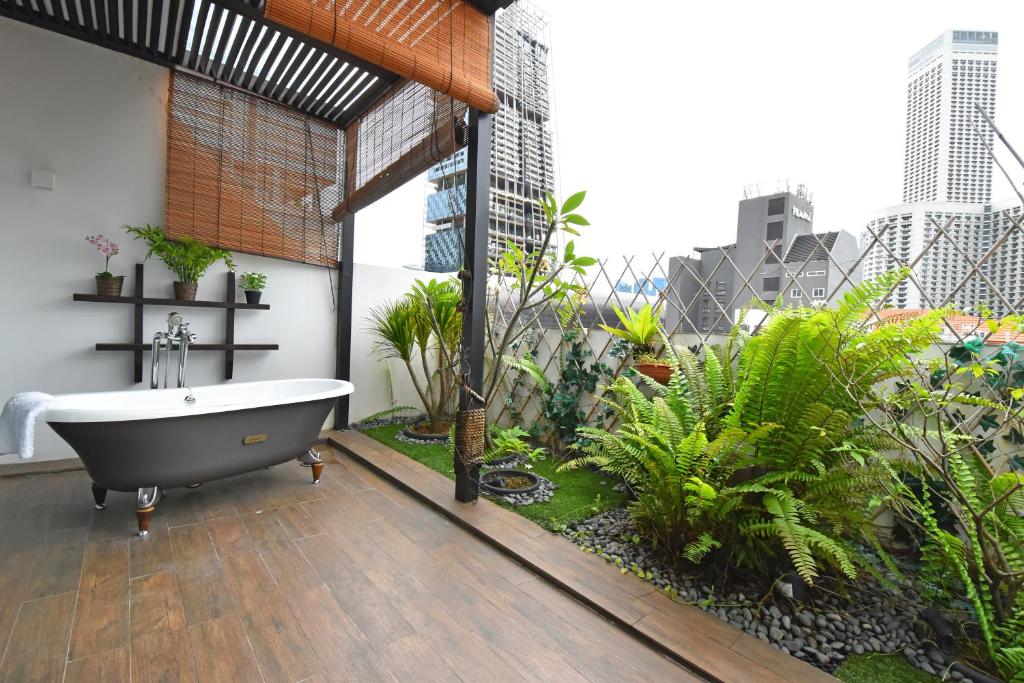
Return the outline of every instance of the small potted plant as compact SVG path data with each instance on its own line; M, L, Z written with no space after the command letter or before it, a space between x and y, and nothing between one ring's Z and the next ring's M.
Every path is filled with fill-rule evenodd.
M620 321L622 327L616 328L601 324L600 327L611 334L627 341L631 346L636 370L641 373L661 383L667 383L671 377L672 365L658 358L655 352L653 341L659 329L660 308L654 310L650 304L644 304L638 311L630 310L624 312L613 304L613 309Z
M104 272L97 273L95 277L98 295L115 297L121 295L124 279L123 275L115 276L109 270L109 264L111 257L119 253L118 243L113 242L103 235L86 236L85 240L93 245L105 258Z
M146 259L155 253L178 278L174 283L174 298L183 301L194 301L197 293L198 281L209 267L218 261L223 261L229 270L234 270L234 264L229 251L209 246L189 237L183 237L173 241L168 239L163 229L158 226L147 225L139 227L124 226L125 230L136 238L144 240L149 248Z
M252 272L246 272L241 274L239 283L245 294L246 300L248 304L256 304L260 303L262 291L266 287L267 277L266 273Z

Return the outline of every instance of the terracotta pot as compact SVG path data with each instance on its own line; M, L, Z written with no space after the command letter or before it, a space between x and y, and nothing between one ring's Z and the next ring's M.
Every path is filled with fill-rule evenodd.
M662 384L667 384L671 377L672 373L672 365L663 363L637 363L635 367L637 371Z
M259 304L260 302L262 292L257 290L245 290L244 292L247 304Z
M174 289L175 299L185 301L195 301L197 293L198 283L194 282L184 282L174 281Z
M111 296L116 297L121 295L123 285L125 276L120 276L104 277L97 275L96 278L97 294L103 296Z

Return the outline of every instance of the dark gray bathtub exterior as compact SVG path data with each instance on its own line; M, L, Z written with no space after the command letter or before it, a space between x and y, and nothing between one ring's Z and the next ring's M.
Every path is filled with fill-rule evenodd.
M202 483L255 470L297 458L314 444L321 428L336 399L330 398L315 401L269 406L235 411L146 420L106 422L52 422L48 423L78 454L96 485L107 490L136 492L140 488L155 486L164 489ZM267 435L264 441L246 446L244 439L259 435Z

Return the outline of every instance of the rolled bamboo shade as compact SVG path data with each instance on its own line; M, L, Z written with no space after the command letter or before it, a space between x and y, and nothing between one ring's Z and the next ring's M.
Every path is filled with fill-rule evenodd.
M331 216L339 222L346 213L354 213L376 201L454 153L466 144L465 116L467 109L465 105L418 82L408 81L386 95L346 129L346 166L349 170L344 198L338 202Z
M338 250L338 227L329 214L343 192L342 132L323 121L243 92L181 72L173 72L170 85L168 129L165 230L170 238L193 237L206 244L247 253L307 263L336 265Z
M492 87L491 70L492 48L490 18L462 0L266 0L264 14L266 18L310 36L406 78L419 82L485 112L497 112L498 100Z

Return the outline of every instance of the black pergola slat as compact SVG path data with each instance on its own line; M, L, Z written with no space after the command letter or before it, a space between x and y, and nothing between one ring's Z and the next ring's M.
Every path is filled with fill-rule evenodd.
M94 6L93 0L81 0L83 16L86 30L92 34L96 34L99 23L97 20L98 11Z
M333 79L321 93L320 102L319 106L312 110L315 115L320 115L331 108L333 103L344 91L355 76L357 71L349 66L346 66L346 68L336 74Z
M208 29L207 37L199 63L198 71L213 76L216 65L214 57L219 51L219 44L227 39L233 22L229 22L229 13L227 9L221 7L219 12L214 11ZM216 8L215 4L210 6Z
M119 9L119 0L105 0L105 4L107 21L107 40L117 42L119 39L119 24L120 20Z
M268 48L260 57L263 63L257 75L257 69L259 65L254 65L248 89L258 94L262 94L277 58L281 53L287 38L282 34L276 34L272 42L268 44Z
M172 55L169 47L166 52L181 64L183 58L193 11L195 0L185 0L181 13L180 20L176 25L176 33L174 54Z
M237 15L225 12L226 16L220 38L213 53L211 55L211 62L209 74L214 78L218 78L223 66L223 61L235 37L233 34L241 24L241 18Z
M339 126L345 126L399 81L399 77L342 51L267 20L262 15L263 0L45 0L0 0L0 14L168 67L182 67L231 84Z
M249 35L257 28L255 22L243 16L238 24L238 29L235 35L222 68L218 76L219 79L226 80L230 80L233 74L235 62L239 59L240 52Z
M313 49L308 47L306 44L293 41L296 49L291 58L291 62L287 65L281 77L267 95L269 97L273 99L278 99L279 95L285 90L293 78L295 78L306 57L312 54Z
M279 56L275 55L268 62L267 69L262 76L263 84L258 91L262 95L267 95L268 87L271 91L277 88L275 81L279 82L284 76L291 65L290 62L300 42L293 39L289 40L287 36L282 36L278 43L287 43L287 47L285 47L279 52ZM274 84L274 88L269 87Z
M147 41L149 25L149 15L153 9L153 5L152 1L148 2L145 0L138 0L138 5L136 13L136 42L140 48L148 49ZM132 0L125 0L130 2Z
M133 36L134 18L134 9L132 0L120 0L121 4L121 9L123 20L123 42L130 46L134 46Z
M150 6L151 8L151 16L148 39L148 51L152 54L158 53L161 34L162 17L164 9L164 5L163 0L151 0Z
M300 87L297 94L302 98L294 106L301 110L308 111L305 106L310 97L324 86L326 78L333 68L337 67L338 59L327 54L326 58L319 63L305 84Z
M331 59L327 54L311 48L311 54L305 64L301 66L301 71L296 77L291 85L287 85L285 90L281 96L281 101L291 106L301 93L304 85L314 77L315 71L323 61Z
M209 39L208 34L212 20L213 5L205 0L199 0L198 4L199 10L195 13L196 17L195 24L191 31L191 46L187 48L183 54L182 65L197 72L201 71L201 51ZM189 25L183 24L183 28Z
M254 71L259 61L260 55L265 51L267 44L274 33L268 26L257 39L253 48L241 57L248 63L240 63L233 80L234 84L244 88L244 82L251 77L251 71Z

